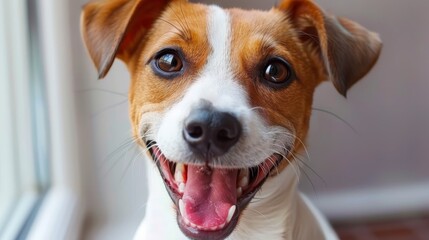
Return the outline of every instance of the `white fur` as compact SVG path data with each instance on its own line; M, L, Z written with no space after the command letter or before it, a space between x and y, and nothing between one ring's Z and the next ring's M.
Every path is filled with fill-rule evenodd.
M289 130L282 127L269 127L258 113L252 109L246 92L232 74L230 54L231 42L231 30L230 17L228 13L216 6L211 6L207 29L212 52L208 58L206 65L195 82L184 94L183 98L165 112L157 114L151 113L143 116L142 129L149 129L149 138L156 141L166 157L173 161L188 163L192 163L194 158L187 146L182 136L182 129L184 120L190 112L192 108L202 100L210 101L217 110L229 112L237 117L243 126L243 135L241 139L225 156L218 159L217 163L225 167L245 168L259 164L276 151L286 155L283 144L291 145L293 141L293 130ZM257 239L288 239L292 240L337 239L330 228L325 229L321 226L328 226L320 216L297 191L298 175L298 166L291 165L276 176L269 178L243 213L237 226L228 240ZM158 171L154 165L148 169L149 183L149 197L146 209L146 216L135 236L135 240L152 239L187 239L180 230L176 221L176 210L168 194Z
M324 240L333 240L337 239L336 235L330 227L324 228L328 225L326 220L297 189L299 175L298 166L292 163L276 177L269 178L259 191L243 213L239 225L227 240L258 239L283 240Z
M155 164L152 163L147 165L148 187L148 198L146 208L145 218L138 229L134 237L134 240L154 240L152 239L167 240L173 239L175 240L186 239L178 226L174 206L169 195L168 194L162 179ZM148 157L150 159L149 154Z
M232 72L230 55L231 33L230 17L227 12L216 6L211 6L208 21L208 38L212 52L208 58L207 63L193 85L188 88L182 99L168 110L163 117L159 125L152 127L151 132L155 133L152 139L156 141L165 156L172 161L187 163L196 163L197 161L182 137L183 123L191 110L203 100L211 102L216 110L230 113L236 116L243 126L243 134L238 143L225 155L216 159L215 164L224 167L242 168L255 166L261 163L275 152L285 153L284 143L290 144L292 139L289 131L283 128L267 126L254 108L249 103L247 93L235 78Z
M234 231L226 240L256 240L260 239L279 240L337 240L338 238L323 215L314 207L306 197L299 193L297 186L299 176L297 175L296 166L290 165L277 176L269 178L248 206L243 212L239 223ZM146 210L146 215L135 236L134 240L150 240L154 239L165 240L185 240L187 239L180 230L177 224L173 207L162 180L155 166L148 169L149 183L149 197Z

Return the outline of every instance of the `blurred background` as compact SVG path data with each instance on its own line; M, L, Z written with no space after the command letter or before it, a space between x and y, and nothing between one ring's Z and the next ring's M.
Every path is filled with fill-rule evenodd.
M81 43L79 26L80 10L87 0L0 0L0 133L0 239L131 239L145 212L146 189L145 178L145 160L138 156L138 148L131 143L131 132L128 116L127 93L130 82L126 67L117 60L106 79L98 82L96 72ZM429 0L360 0L317 0L328 13L349 18L380 34L384 45L381 56L375 68L349 91L347 99L338 94L330 82L323 83L316 92L309 136L306 143L307 149L301 156L308 164L303 169L301 188L330 219L343 239L429 239L429 126L429 82L427 78L429 62L429 17L426 13L429 8ZM278 1L236 0L206 0L197 2L212 3L227 7L269 9Z

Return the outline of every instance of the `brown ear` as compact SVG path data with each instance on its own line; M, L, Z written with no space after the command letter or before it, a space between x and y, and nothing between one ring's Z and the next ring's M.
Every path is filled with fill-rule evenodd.
M83 7L81 18L81 30L83 39L87 49L98 71L99 78L104 78L107 74L116 57L125 61L131 54L137 45L142 36L149 30L154 22L159 16L171 0L103 0L90 2Z
M347 91L351 86L368 73L377 60L382 47L381 41L377 34L369 31L360 25L354 22L344 18L338 18L334 16L328 16L314 3L310 0L284 0L278 7L281 11L286 11L295 27L303 34L301 38L305 43L315 46L324 64L328 76L331 80L338 91L345 96Z

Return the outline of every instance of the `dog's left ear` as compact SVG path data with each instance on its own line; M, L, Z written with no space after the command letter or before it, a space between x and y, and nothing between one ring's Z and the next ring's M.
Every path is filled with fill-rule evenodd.
M342 95L346 96L347 91L351 86L368 73L377 60L382 47L381 41L377 34L369 31L358 24L350 20L327 15L312 0L283 0L277 8L287 13L289 18L297 29L304 44L311 44L310 48L315 48L319 54L324 65L328 76L331 80L336 88Z
M81 18L81 30L83 39L87 49L94 63L98 70L99 78L104 78L107 74L116 57L125 61L129 58L143 36L151 27L154 22L160 15L165 8L172 0L101 0L90 2L83 7Z

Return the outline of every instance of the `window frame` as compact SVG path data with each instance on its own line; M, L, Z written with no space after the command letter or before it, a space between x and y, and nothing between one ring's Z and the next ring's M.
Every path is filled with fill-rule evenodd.
M29 79L30 75L30 55L28 43L27 18L26 4L24 0L0 1L0 31L5 34L0 35L0 43L3 53L0 57L1 99L0 126L1 135L0 140L1 151L0 156L0 164L3 170L2 175L2 188L8 193L1 193L8 198L0 224L1 230L0 239L14 239L18 235L41 195L37 187L37 181L35 169L34 144L32 136L32 128L31 123L32 115L30 103L31 99L31 91ZM6 26L13 25L13 29Z
M71 46L69 40L70 28L68 16L68 0L14 0L12 1L0 1L0 31L8 33L0 36L0 45L6 53L0 56L0 100L4 100L0 104L5 110L0 111L0 129L8 134L0 134L0 143L2 147L0 154L0 172L7 181L0 181L10 196L4 209L5 213L0 220L0 239L79 239L80 233L85 211L81 188L79 163L80 159L77 137L77 124L74 95ZM36 73L43 84L35 93L33 82L28 80ZM44 106L35 108L34 94L44 95ZM37 22L38 27L36 31L28 26ZM34 62L43 63L35 67ZM39 112L41 108L45 108L45 112ZM7 29L7 24L14 27ZM42 77L38 71L44 72ZM35 61L34 56L40 58ZM41 146L41 142L46 146Z
M77 132L78 132L75 102L74 82L72 66L72 49L70 41L69 6L68 0L39 0L37 5L40 30L42 56L44 64L44 73L46 85L47 101L49 108L48 120L50 124L49 128L51 168L51 186L42 204L29 233L27 239L60 239L69 240L79 239L85 211L81 184L80 167L79 163L80 157Z

